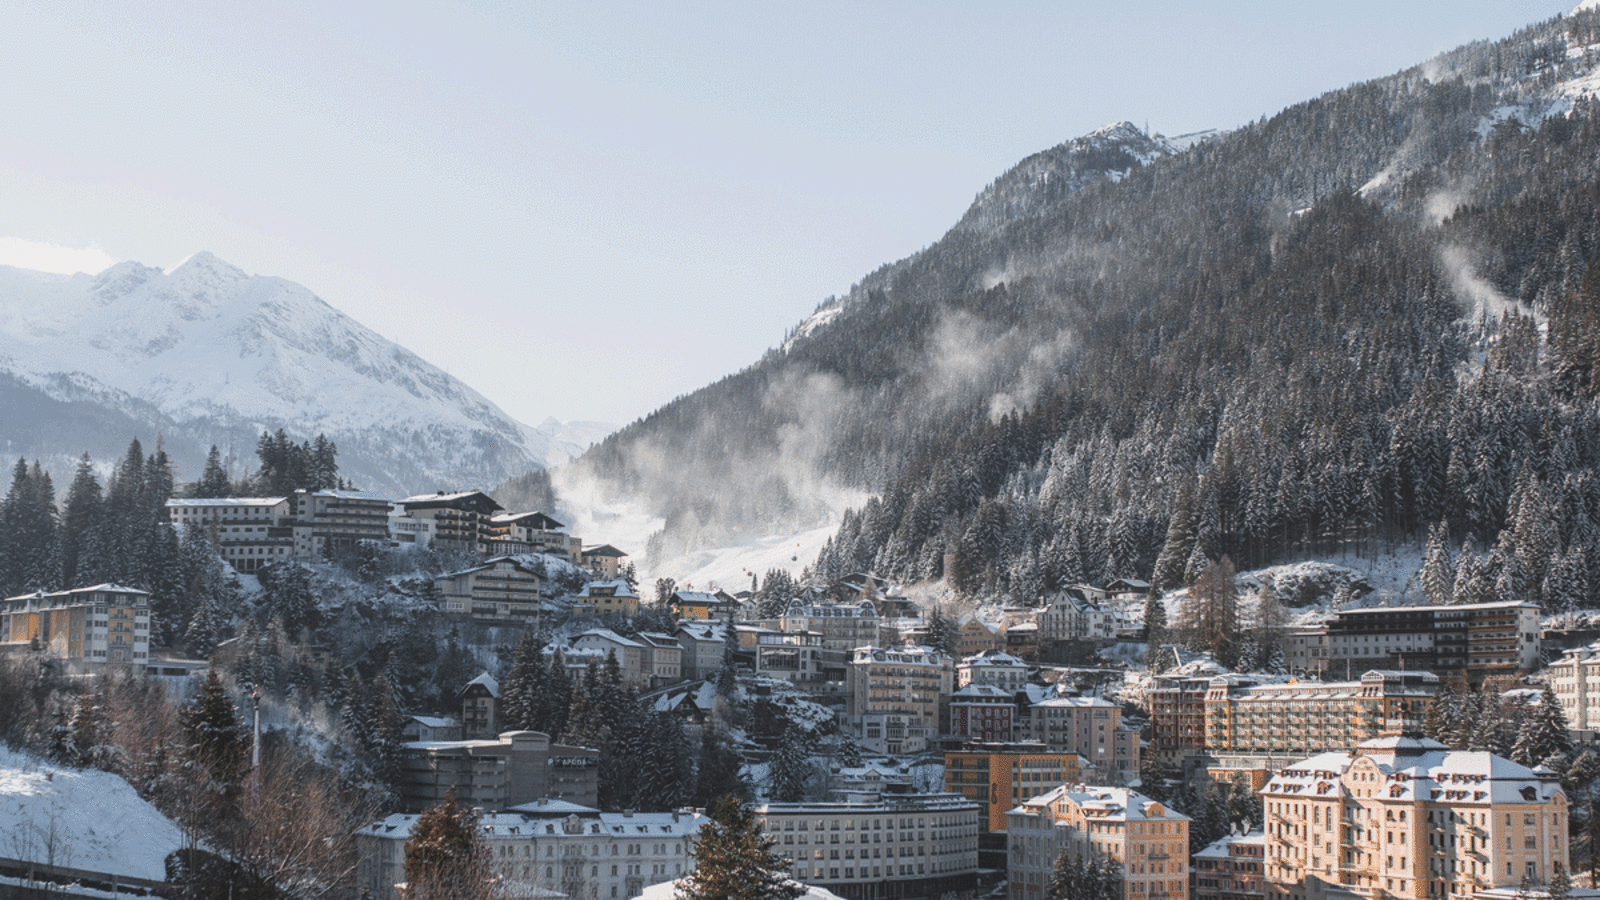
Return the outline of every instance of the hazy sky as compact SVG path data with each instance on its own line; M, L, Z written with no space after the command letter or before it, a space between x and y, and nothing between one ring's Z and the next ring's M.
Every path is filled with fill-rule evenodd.
M55 269L130 259L166 267L203 248L247 270L297 280L349 315L459 376L518 418L625 422L754 361L827 296L939 238L987 183L1026 155L1123 118L1170 135L1242 124L1333 88L1387 74L1473 39L1496 38L1569 9L1577 0L1388 0L1384 2L968 2L419 3L23 2L0 8L0 263ZM91 253L39 253L39 244Z

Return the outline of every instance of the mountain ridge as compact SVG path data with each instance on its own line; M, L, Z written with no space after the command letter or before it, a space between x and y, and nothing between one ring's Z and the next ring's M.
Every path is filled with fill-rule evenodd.
M495 484L514 474L559 462L580 450L586 425L566 431L518 423L481 394L417 355L356 322L304 287L286 279L249 274L205 250L165 270L127 260L96 275L55 276L0 267L0 366L23 388L60 402L99 405L143 424L147 441L159 434L184 471L196 473L207 446L217 444L246 457L260 431L282 429L303 439L323 432L339 446L343 474L363 487L401 494L444 486ZM9 423L7 441L25 453L70 459L87 448L51 445L40 437L51 423ZM17 431L31 432L32 441L18 440Z

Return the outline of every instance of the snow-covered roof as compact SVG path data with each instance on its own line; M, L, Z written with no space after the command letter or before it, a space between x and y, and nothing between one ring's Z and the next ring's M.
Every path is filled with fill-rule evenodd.
M1407 736L1385 736L1361 743L1354 752L1336 751L1320 754L1284 767L1266 784L1263 794L1316 796L1343 789L1343 775L1361 760L1369 760L1386 779L1388 798L1402 800L1444 800L1456 802L1530 804L1545 804L1561 790L1553 774L1543 776L1534 770L1485 751L1455 751L1432 739Z
M597 813L598 809L587 807L564 800L552 798L542 798L530 802L508 807L508 811L533 816L565 816L575 814L581 815Z
M585 548L581 551L584 556L603 558L621 558L630 555L609 544L601 544Z
M597 596L603 596L629 598L637 598L637 594L629 583L624 579L605 579L587 582L577 596L581 598L589 598Z
M551 530L562 529L566 526L552 517L540 511L517 513L504 513L491 516L491 522L495 524L524 524L528 527L537 528L541 530Z
M1097 821L1140 821L1157 818L1165 820L1189 820L1187 816L1128 788L1080 785L1061 785L1041 795L1029 799L1018 807L1017 811L1036 814L1045 813L1052 806L1064 800L1085 811Z
M1264 847L1265 841L1264 833L1258 829L1243 835L1231 834L1217 840L1192 855L1192 858L1203 858L1224 859L1231 856L1230 847L1242 845L1260 845Z
M577 635L571 640L575 643L585 638L592 638L622 647L641 647L645 645L630 638L624 637L609 629L599 628L585 631Z
M470 687L473 685L482 685L487 688L492 696L498 698L500 695L498 680L492 676L489 672L485 671L470 681L469 681L466 687Z
M1035 707L1055 708L1072 707L1101 707L1110 708L1117 705L1099 697L1066 696L1054 696L1033 703Z
M253 508L274 506L286 501L286 497L269 497L267 498L209 498L169 499L166 503L166 507L181 508L247 507Z
M411 715L410 719L428 728L444 728L455 727L459 725L457 721L451 718L416 715Z
M313 496L326 497L337 499L365 500L389 503L395 502L386 495L375 492L344 489L324 489L312 492Z
M676 900L678 881L664 881L644 888L643 892L635 900ZM805 890L796 900L844 900L840 896L824 888L812 885L806 885L802 884Z
M1013 693L992 685L973 683L965 686L951 694L951 701L996 700L1012 701Z

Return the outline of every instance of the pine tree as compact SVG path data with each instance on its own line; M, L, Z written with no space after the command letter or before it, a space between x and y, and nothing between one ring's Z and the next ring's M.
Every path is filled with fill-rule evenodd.
M1448 526L1443 521L1431 528L1422 566L1417 577L1422 592L1428 603L1439 605L1450 603L1453 599L1455 574L1449 550Z
M232 495L232 487L226 471L223 467L219 448L213 444L210 449L200 477L191 495L197 498L224 498Z
M58 543L58 560L61 584L69 588L98 584L105 580L97 569L101 562L98 546L103 510L103 494L89 455L85 453L80 459L64 503Z
M696 869L676 882L675 900L797 900L805 891L804 886L785 876L790 861L775 852L773 839L764 833L749 808L733 796L725 795L714 802L707 813L710 820L701 829L695 841Z
M1528 767L1537 766L1558 755L1571 757L1572 747L1568 734L1566 717L1551 687L1547 682L1541 694L1539 705L1524 721L1511 750L1510 759Z
M811 753L815 738L813 733L791 723L786 727L770 762L769 769L769 790L772 801L782 803L795 803L806 799L807 786L812 774Z
M493 882L492 861L482 839L478 816L470 809L458 806L454 787L450 787L444 803L424 811L415 821L405 847L404 871L412 900L485 900L492 895Z
M212 668L191 702L179 711L179 726L183 743L180 751L186 777L187 801L182 811L185 828L194 836L203 829L228 822L239 813L237 808L248 764L249 749L248 738L216 669Z

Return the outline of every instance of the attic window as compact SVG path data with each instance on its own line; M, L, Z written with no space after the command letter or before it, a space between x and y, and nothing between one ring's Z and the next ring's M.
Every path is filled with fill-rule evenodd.
M1534 786L1525 786L1520 789L1520 792L1524 800L1531 801L1529 802L1536 800L1537 790Z

